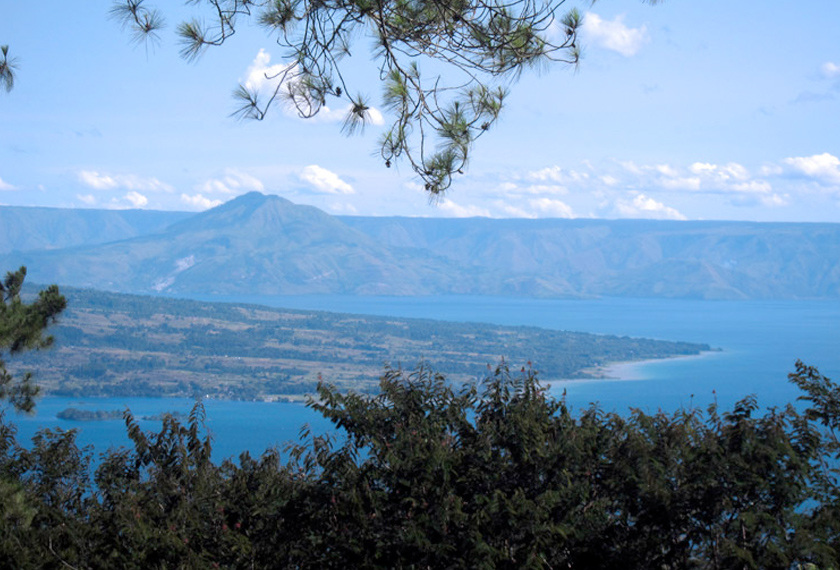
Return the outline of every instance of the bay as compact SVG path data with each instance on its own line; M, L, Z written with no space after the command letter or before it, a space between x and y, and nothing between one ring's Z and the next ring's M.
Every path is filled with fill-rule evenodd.
M552 392L578 411L594 402L606 410L625 412L633 406L651 412L662 409L670 412L681 407L704 407L716 401L724 410L746 395L756 394L762 407L781 406L796 399L798 392L786 379L798 358L829 376L840 380L840 301L803 300L787 301L720 301L648 299L561 300L460 296L407 298L403 297L300 296L294 297L241 297L212 300L259 303L272 306L348 313L421 318L518 326L525 325L556 329L708 343L721 351L698 356L622 366L610 370L618 379L554 382ZM329 424L302 404L217 401L205 400L208 427L214 439L214 458L234 457L247 448L253 455L297 439L301 426L309 423L315 433L329 429ZM176 411L187 415L195 402L183 399L117 398L90 399L45 397L39 402L36 416L23 416L7 412L7 417L19 426L19 440L28 441L37 430L47 426L78 430L78 441L101 452L112 446L128 445L123 421L74 422L59 420L55 414L68 407L95 410L130 409L137 418ZM140 420L141 427L148 430L160 429L160 420Z

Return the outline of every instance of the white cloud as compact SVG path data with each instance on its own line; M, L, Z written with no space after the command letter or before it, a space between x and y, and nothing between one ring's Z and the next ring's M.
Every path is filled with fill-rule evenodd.
M759 206L774 208L788 205L790 196L786 194L781 195L762 190L752 191L746 187L741 193L732 195L729 202L736 207L747 208L753 208Z
M787 206L789 203L789 196L787 195L782 196L775 194L770 194L772 195L762 197L761 200L764 205L770 207L778 207Z
M565 195L569 194L569 187L559 184L528 184L530 183L519 184L511 182L502 182L495 186L493 193L503 199L499 203L506 202L513 202L521 201L526 196L550 196ZM537 173L530 173L525 176L537 181L542 180L548 182L552 181L551 176L544 176ZM530 217L530 214L524 216L514 212L510 212L513 217ZM508 211L507 207L502 210Z
M173 192L174 188L170 185L162 182L156 178L143 178L132 175L124 177L117 177L120 184L126 188L134 190L153 191Z
M421 195L425 197L427 194L424 185L412 180L407 180L402 184L402 188L408 192L410 192Z
M689 166L689 170L697 177L689 179L683 179L685 189L696 190L702 189L709 191L715 190L720 191L753 192L767 192L771 190L769 183L762 180L752 180L748 170L743 166L734 162L721 166L709 163L695 162Z
M529 172L526 177L531 180L561 182L563 179L562 169L558 166L553 166L542 169L538 171Z
M682 176L681 172L675 168L667 164L660 164L650 167L646 166L639 169L642 173L645 171L652 171L657 173L661 176L655 181L659 186L671 190L686 190L695 191L700 189L700 179L697 177L688 177ZM651 184L650 180L645 184Z
M196 189L207 193L215 193L232 194L234 191L229 184L226 184L224 180L216 179L209 179L197 186Z
M308 120L319 122L343 122L351 111L352 105L349 104L339 109L333 109L325 105L321 107L317 115ZM375 108L369 107L366 113L367 124L379 126L384 125L385 121L381 112ZM296 109L293 114L297 115Z
M565 203L559 200L547 198L540 198L529 200L530 205L539 212L547 216L561 218L574 218L574 213L572 208Z
M453 217L491 217L488 210L474 205L462 206L447 198L442 198L438 204L438 208L443 212Z
M271 64L271 55L262 48L258 53L246 71L245 78L241 82L244 87L250 91L255 91L265 97L270 96L281 84L283 93L294 92L299 84L298 72L296 63ZM318 113L309 119L315 122L340 122L344 121L351 109L351 104L337 109L324 105L319 108ZM283 107L284 112L289 116L300 117L300 113L308 114L312 111L307 101L299 97L296 102L301 108L297 107L294 101L288 99ZM385 123L384 117L378 109L372 107L367 110L367 119L370 124L379 126Z
M767 181L761 180L751 180L749 181L732 185L732 189L738 192L765 194L772 192L772 186Z
M504 217L521 218L528 218L532 219L537 217L536 215L521 208L513 205L503 200L499 200L494 203L495 206L504 213Z
M523 194L546 194L555 195L559 194L563 195L568 194L568 189L564 186L558 185L534 184L518 188L516 192Z
M714 164L695 162L688 168L691 172L716 183L724 183L733 180L748 180L750 176L746 168L737 163L731 162L724 166L719 166Z
M777 176L783 174L783 168L776 164L765 164L760 168L759 173L762 176Z
M301 180L309 183L322 193L335 194L354 194L355 192L352 186L344 181L336 174L317 165L309 165L304 168L300 175Z
M16 190L16 187L4 181L0 177L0 190Z
M793 157L784 159L783 162L788 165L794 170L821 183L829 185L840 184L840 160L835 156L828 153L807 157Z
M664 178L659 181L659 185L664 188L671 190L683 190L696 191L700 190L701 184L700 178L696 177L678 177L674 178Z
M728 177L730 177L739 180L747 180L749 177L749 173L746 168L739 164L735 163L730 163L723 167L722 166L721 172Z
M195 265L196 261L194 255L189 255L189 256L175 260L175 266L176 264L175 272L179 273L184 271Z
M181 202L186 204L198 210L206 210L222 204L222 200L215 200L208 198L201 194L192 195L192 196L185 194L181 194L180 198Z
M174 191L173 187L153 177L147 178L131 174L129 175L110 175L101 173L97 171L80 171L77 175L80 182L85 185L93 189L100 190L106 190L120 188L136 191L150 191L154 192L158 191L169 192Z
M695 162L688 168L692 173L699 174L710 174L714 173L717 169L717 165L706 163Z
M368 111L370 123L374 125L380 126L385 124L385 120L383 115L378 109L371 107Z
M558 218L570 219L579 217L574 208L564 201L548 196L529 197L520 195L507 198L496 199L490 202L490 212L477 206L461 209L460 215L465 216L469 215L474 216L533 219Z
M256 92L264 102L279 88L284 96L296 91L299 83L297 66L295 62L275 64L271 65L271 55L262 48L258 53L246 71L245 77L240 83L249 91ZM301 99L297 100L287 99L282 106L285 114L289 116L299 117L300 111L296 108L296 104L306 107L302 111L307 114L310 110L306 101Z
M823 64L820 69L823 76L830 79L836 78L840 77L840 65L830 61Z
M620 166L630 173L634 174L639 175L643 174L643 169L638 166L632 161L619 161Z
M624 189L639 192L653 192L652 188L659 188L674 192L709 195L711 200L726 200L737 206L777 206L790 203L791 192L800 192L785 181L795 175L808 177L826 186L837 187L840 183L840 159L828 153L819 155L789 158L775 164L767 162L752 169L733 161L722 164L700 161L690 162L686 165L660 162L647 164L630 161L613 160L605 167L593 169L590 178L569 182L567 176L568 171L558 166L527 172L522 178L547 181L562 180L569 184L553 188L548 184L517 185L501 188L503 195L519 197L530 195L552 198L551 194L563 193L575 196L577 200L573 205L577 210L583 207L579 199L582 193L588 193L588 200L603 199L605 203L597 208L601 211L608 211L617 203L615 190ZM640 208L630 199L624 199L622 215L629 215Z
M576 182L588 179L589 173L583 173L573 170L565 170L558 166L552 166L537 171L533 171L526 174L526 178L529 180L543 182L552 182L561 183Z
M209 179L196 187L199 192L210 193L235 194L245 191L264 191L264 184L258 179L248 174L235 169L226 169L220 178Z
M271 55L261 48L256 57L246 71L246 75L244 81L242 81L243 86L250 90L259 91L270 89L272 91L276 88L277 84L284 78L284 73L288 73L294 69L295 63L270 65Z
M518 185L512 182L501 182L497 187L497 189L500 193L505 194L511 193L517 191L519 187Z
M632 201L620 200L616 202L616 208L620 215L624 217L637 217L659 219L686 220L687 218L677 210L640 193L634 197Z
M96 198L91 194L87 194L83 195L81 194L77 194L76 197L78 200L87 205L96 205Z
M101 174L95 171L82 171L78 173L78 180L90 188L101 190L112 189L118 187L118 185L115 179L109 176Z
M148 201L147 197L135 191L130 191L123 197L135 208L142 208L148 205Z
M585 37L596 45L619 53L627 57L635 55L643 45L649 42L649 37L645 26L634 28L626 26L621 15L612 20L605 20L593 12L589 12L585 16L582 30Z
M792 157L772 162L749 164L732 161L711 162L702 160L682 162L648 161L625 161L615 158L586 169L580 168L577 180L572 180L571 170L559 164L518 174L500 175L501 181L492 186L493 203L472 201L480 206L487 205L494 216L517 217L573 216L578 217L599 213L606 216L673 219L726 217L736 215L742 219L783 219L787 215L772 214L768 210L793 205L803 209L828 194L840 197L840 155L824 153L811 156ZM734 214L736 208L742 213Z
M636 174L639 178L636 182L635 187L648 187L656 185L674 191L702 192L708 195L721 195L732 205L739 207L777 207L789 204L789 195L776 193L771 182L763 178L753 178L748 169L735 161L722 165L697 161L689 165L686 169L694 176L685 176L679 168L663 164L650 166L646 165L638 166L631 163L619 163L626 169ZM639 216L675 219L685 219L681 213L640 193L632 201L624 200L617 201L615 209L621 216ZM798 164L803 167L807 164L813 170L819 170L812 162L818 163L827 171L832 161L822 156L814 160L800 160ZM762 176L769 178L776 177L784 172L778 165L764 165L759 170Z
M554 195L559 194L564 195L570 193L567 187L559 185L530 185L527 191L531 194L549 194Z
M654 168L656 171L665 176L674 178L679 176L679 172L671 166L666 164L656 165Z

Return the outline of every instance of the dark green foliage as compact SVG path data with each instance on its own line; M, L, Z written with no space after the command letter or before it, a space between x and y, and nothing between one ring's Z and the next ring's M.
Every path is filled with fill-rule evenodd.
M285 461L277 450L267 450L258 460L246 454L218 465L211 462L202 406L198 403L185 423L166 416L158 433L143 433L130 413L124 415L133 448L107 451L101 458L92 482L89 472L90 452L76 447L73 432L45 431L37 435L30 451L17 446L12 428L0 422L0 564L17 568L517 568L621 568L650 569L837 568L838 558L837 407L839 388L814 369L798 364L793 379L812 406L802 411L792 406L760 413L755 398L747 397L727 412L690 410L650 415L637 410L623 417L592 408L574 414L540 385L531 370L512 375L503 364L482 383L457 388L426 367L409 374L386 369L378 395L363 396L320 385L318 399L310 403L339 429L332 436L303 433L301 443L290 448Z
M9 92L14 88L15 74L17 67L16 58L8 56L9 49L8 45L2 45L0 48L0 71L0 87L7 92Z
M49 324L53 323L67 305L57 286L53 285L39 292L37 299L27 305L21 298L21 290L26 274L26 267L21 267L17 272L7 272L5 279L0 284L0 400L9 400L17 410L30 411L34 408L34 398L38 391L37 386L31 383L31 374L25 373L18 381L6 369L3 358L7 353L14 355L27 350L49 347L53 341L53 336L44 336L44 331Z

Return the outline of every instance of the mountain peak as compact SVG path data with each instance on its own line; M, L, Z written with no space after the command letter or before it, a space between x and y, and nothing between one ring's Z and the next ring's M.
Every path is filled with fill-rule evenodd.
M257 191L250 191L236 197L231 201L235 201L258 200L256 199L262 200L266 200L267 196L261 192Z
M257 191L252 191L236 197L228 202L227 204L238 204L243 205L247 204L252 205L261 205L270 200L275 199L290 203L292 203L276 195L267 195ZM226 205L222 203L219 207Z
M277 205L281 205L285 207L296 206L292 202L275 194L266 194L256 191L252 191L236 197L229 201L214 208L208 211L218 211L243 208L248 209L255 209L263 206L267 204Z
M201 227L207 228L238 227L245 225L260 226L267 222L296 218L310 211L316 211L325 217L329 216L316 208L297 205L286 199L273 194L265 194L254 191L239 196L220 205L195 215L188 219L170 226L169 230L182 230L190 228L195 229Z

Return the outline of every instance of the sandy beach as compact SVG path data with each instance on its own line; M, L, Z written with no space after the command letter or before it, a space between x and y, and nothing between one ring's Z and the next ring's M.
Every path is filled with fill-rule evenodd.
M586 376L578 378L562 379L554 381L559 383L572 382L588 382L605 380L614 381L632 381L645 380L649 378L645 373L644 368L659 363L670 362L676 359L697 359L719 354L721 350L713 350L694 355L683 355L664 358L618 362L586 369L581 372Z

